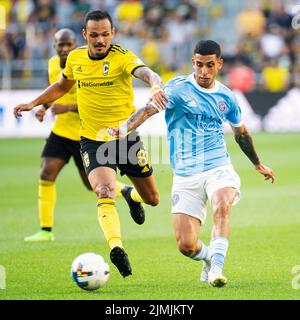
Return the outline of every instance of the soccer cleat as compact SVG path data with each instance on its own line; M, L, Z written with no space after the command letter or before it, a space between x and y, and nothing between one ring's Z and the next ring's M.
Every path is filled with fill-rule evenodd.
M120 273L124 278L132 274L132 272L128 256L124 250L125 249L123 249L119 247L115 247L111 250L110 254L110 258L112 262L118 269Z
M200 277L200 281L203 282L208 282L208 274L210 270L211 266L211 265L210 261L207 261L203 260L203 266L202 271Z
M50 241L54 241L55 239L53 233L51 231L41 230L35 234L31 236L25 237L24 240L26 242L37 242Z
M208 283L213 287L223 287L227 282L227 278L224 276L223 276L221 272L214 272L212 269L208 274Z
M121 191L122 194L128 205L130 209L130 213L132 218L136 223L140 225L144 223L145 219L145 212L143 207L141 203L139 202L134 201L131 197L131 191L133 188L129 186L125 186Z

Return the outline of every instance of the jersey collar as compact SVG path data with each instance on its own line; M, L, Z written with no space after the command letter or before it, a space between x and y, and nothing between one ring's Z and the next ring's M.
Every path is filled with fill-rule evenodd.
M193 73L189 75L189 79L194 86L200 91L206 93L215 93L219 91L220 84L219 81L215 80L215 84L213 88L207 89L202 87L196 82L195 78L194 73Z
M112 47L112 44L106 53L103 57L92 57L89 55L89 51L87 49L87 52L89 59L94 60L104 60L102 59L106 58L110 51Z

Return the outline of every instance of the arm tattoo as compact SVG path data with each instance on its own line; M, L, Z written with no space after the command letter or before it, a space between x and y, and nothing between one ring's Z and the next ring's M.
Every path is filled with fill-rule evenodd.
M254 148L253 141L251 137L248 132L243 132L245 133L238 133L235 135L235 139L236 141L239 145L242 150L254 165L256 165L260 163L260 161L258 157Z
M150 117L159 111L154 107L151 105L146 105L146 106L132 114L130 118L128 119L126 123L121 126L121 128L126 128L127 133L128 132L138 127L143 123Z
M159 75L151 70L150 68L146 67L141 67L137 69L136 69L134 73L134 77L135 76L138 78L151 86L157 85L162 86L162 80Z

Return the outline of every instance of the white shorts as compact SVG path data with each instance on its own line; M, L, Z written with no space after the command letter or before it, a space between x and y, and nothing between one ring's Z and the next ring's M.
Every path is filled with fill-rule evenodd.
M184 213L200 220L202 225L205 222L207 210L207 200L211 201L214 192L225 187L232 187L236 189L237 193L233 203L234 206L240 199L240 179L238 175L235 171L232 165L228 165L216 168L190 176L182 176L174 175L173 179L172 196L172 213Z

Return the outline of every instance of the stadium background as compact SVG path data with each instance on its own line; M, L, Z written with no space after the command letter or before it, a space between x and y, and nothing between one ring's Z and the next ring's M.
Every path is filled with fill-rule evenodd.
M87 11L97 8L108 10L113 17L117 31L115 42L121 44L141 57L145 63L161 75L165 82L173 76L191 72L191 53L197 39L210 38L219 42L222 46L225 63L219 79L234 90L238 90L237 96L245 115L245 119L253 133L262 130L271 131L300 131L300 110L297 106L297 102L300 98L300 30L299 8L300 0L288 0L225 1L217 0L152 0L148 1L88 0L65 0L61 1L39 0L0 0L0 85L2 92L0 99L0 137L15 136L45 136L54 122L50 114L43 127L34 121L34 112L17 121L11 118L11 110L20 100L27 101L37 93L30 90L41 90L47 86L47 61L54 54L53 35L58 28L69 27L75 31L80 45L85 44L81 34L83 18ZM134 78L136 104L138 108L145 103L148 96L141 88L144 83ZM141 134L148 134L151 128L161 128L157 125L159 118L141 130ZM152 133L156 135L165 134L165 129ZM16 94L13 90L20 90Z
M300 34L297 17L300 1L173 0L161 1L73 0L0 0L0 7L0 211L1 215L0 234L0 264L6 269L6 289L2 290L0 281L0 299L239 299L300 299L298 268L299 263L299 235L300 219L299 210L300 102ZM190 59L192 49L197 40L204 38L214 39L222 45L225 65L219 79L235 91L246 115L246 123L254 134L255 145L264 162L275 170L278 179L273 187L266 183L254 171L249 161L238 148L230 135L225 135L233 163L241 177L243 197L238 207L232 210L232 239L224 270L230 281L223 291L215 291L197 282L200 266L177 253L170 218L170 193L172 174L165 157L167 147L160 119L156 119L143 133L150 135L145 141L150 149L150 157L155 157L154 167L161 198L159 208L147 208L147 219L144 226L138 228L128 217L126 205L122 201L118 202L125 242L133 264L134 275L130 281L123 281L113 269L108 285L99 292L89 294L76 288L69 277L69 268L75 256L87 251L99 252L108 259L109 254L97 222L94 205L94 195L85 191L73 165L66 166L58 180L58 201L56 211L54 232L57 239L53 244L25 244L22 238L38 229L37 214L37 191L40 155L44 142L42 138L23 138L37 136L47 136L54 118L49 113L44 125L37 122L33 113L27 113L20 121L13 118L12 107L44 89L47 84L47 59L53 55L53 35L58 28L70 27L77 33L79 45L84 43L81 34L83 17L88 10L97 8L107 9L113 17L118 32L115 40L138 55L166 81L175 75L191 72ZM141 105L149 90L142 87L142 83L135 80L137 106ZM202 233L204 241L208 241L211 222L210 215Z

